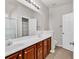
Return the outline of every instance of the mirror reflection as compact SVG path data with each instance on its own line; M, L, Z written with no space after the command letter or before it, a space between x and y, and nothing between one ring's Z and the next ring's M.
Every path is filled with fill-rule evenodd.
M14 39L19 37L18 34L22 35L20 37L28 36L33 34L33 31L34 33L37 29L37 23L36 19L33 18L31 19L25 17L21 17L20 25L18 22L18 19L7 17L5 17L5 38L6 40L10 39ZM21 29L21 31L18 30Z

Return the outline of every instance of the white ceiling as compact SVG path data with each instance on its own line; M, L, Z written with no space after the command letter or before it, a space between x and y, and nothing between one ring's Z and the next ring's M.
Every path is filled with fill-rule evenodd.
M50 7L58 5L64 5L62 4L72 3L74 1L72 0L42 0L42 1L46 6Z

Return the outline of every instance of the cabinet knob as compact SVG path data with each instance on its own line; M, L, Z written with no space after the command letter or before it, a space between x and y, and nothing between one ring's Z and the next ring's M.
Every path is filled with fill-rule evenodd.
M28 52L25 51L24 53L26 54Z
M19 54L19 58L20 57L23 55Z

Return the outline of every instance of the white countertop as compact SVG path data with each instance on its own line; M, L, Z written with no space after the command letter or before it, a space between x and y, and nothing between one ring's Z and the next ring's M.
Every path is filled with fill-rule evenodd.
M51 37L51 35L41 35L40 37L34 36L27 36L15 39L12 41L14 43L10 46L6 46L5 51L5 56L9 56L9 55L21 50L28 47L41 41L46 39L47 38Z

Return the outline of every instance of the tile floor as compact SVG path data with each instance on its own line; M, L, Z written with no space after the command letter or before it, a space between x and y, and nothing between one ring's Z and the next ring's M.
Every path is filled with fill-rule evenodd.
M54 54L50 53L46 58L47 59L73 59L73 52L70 51L60 47L56 47L56 52Z

